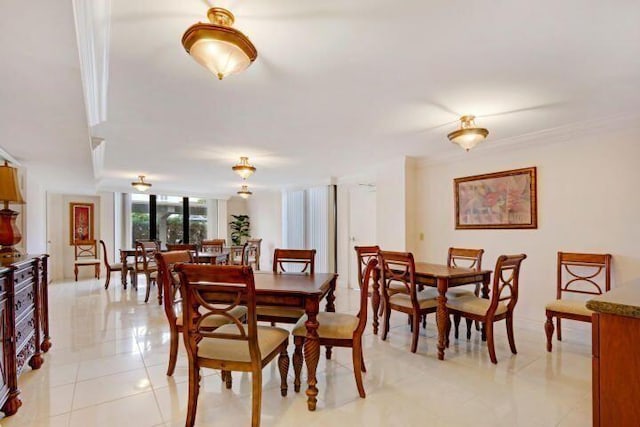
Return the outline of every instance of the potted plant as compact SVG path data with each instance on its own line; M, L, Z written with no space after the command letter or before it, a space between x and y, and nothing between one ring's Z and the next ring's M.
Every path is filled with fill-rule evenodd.
M243 244L243 240L245 240L250 237L250 223L248 215L230 215L235 219L229 223L231 231L231 236L232 244L238 246Z

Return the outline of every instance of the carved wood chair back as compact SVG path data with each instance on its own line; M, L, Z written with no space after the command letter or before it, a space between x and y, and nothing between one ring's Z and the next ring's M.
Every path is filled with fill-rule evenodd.
M447 265L450 267L458 267L471 268L479 271L481 268L482 260L484 249L470 249L450 247L448 252Z
M194 261L198 259L198 248L196 244L189 244L181 243L171 244L167 243L166 246L168 251L182 251L186 250L191 252Z
M592 295L599 295L610 290L611 282L611 262L612 256L609 254L596 254L578 253L558 252L557 273L557 299L561 299L564 293L572 293Z
M491 293L490 305L486 315L488 319L493 318L500 302L506 304L508 313L512 314L518 300L519 278L520 269L522 261L527 257L525 253L516 255L501 255L497 260L495 268Z
M287 269L292 264L301 264L301 270L298 272L305 273L314 274L315 270L315 260L316 250L314 249L309 250L305 249L280 249L278 248L274 250L273 267L273 273L283 272L287 272L284 265L287 264Z
M90 240L86 241L74 241L74 253L76 261L95 260L99 260L97 249L96 240Z
M202 240L201 245L201 251L206 252L218 253L222 252L226 243L226 239L211 239L207 240Z
M357 272L359 285L362 286L364 274L369 264L370 260L378 258L379 246L375 245L373 246L355 246L354 248L356 252L358 268Z
M382 289L385 300L389 298L389 290L394 283L403 285L395 288L403 288L404 293L409 294L413 304L417 307L418 303L416 297L415 263L412 253L403 252L379 251L379 263L381 267L381 279Z
M256 270L260 270L261 243L263 239L247 239L248 248L247 261L247 265L249 265Z
M170 325L175 325L178 317L182 311L182 296L180 292L180 279L174 271L174 266L179 263L189 263L193 262L193 256L191 251L187 250L176 250L178 251L160 252L154 253L158 268L158 286L162 286L163 290L163 295L164 309Z

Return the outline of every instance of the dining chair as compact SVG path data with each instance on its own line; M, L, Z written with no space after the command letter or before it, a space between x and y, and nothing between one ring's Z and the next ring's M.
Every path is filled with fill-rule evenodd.
M100 276L100 264L101 262L98 256L96 241L94 240L90 240L86 241L74 241L74 270L75 280L77 283L79 270L80 267L94 267L94 277L99 280Z
M210 239L208 240L202 240L200 245L203 252L209 252L218 253L222 252L226 243L226 239Z
M166 245L167 251L182 251L187 250L192 254L193 258L192 262L198 262L198 248L196 244L177 243L171 244L167 243Z
M315 268L315 250L283 249L274 249L273 272L278 273L286 272L283 263L294 264L302 264L300 273L314 274ZM264 321L271 322L272 326L276 323L282 323L295 324L305 313L304 309L275 306L257 306L257 315L258 321Z
M450 247L448 251L447 262L447 266L451 268L455 268L459 267L475 269L477 271L481 271L482 259L485 249L471 249ZM476 283L475 288L473 292L463 287L454 287L449 289L446 294L447 299L459 298L460 297L472 295L479 297L482 283ZM479 322L475 322L475 326L476 330L480 330L480 326ZM467 332L467 336L470 336L470 326ZM456 328L456 338L458 338L457 334L458 332Z
M102 260L104 264L106 273L106 279L104 287L106 289L108 289L110 282L111 272L122 272L122 264L118 263L110 264L108 260L108 254L105 242L102 240L99 241L102 249L103 256ZM129 265L127 267L127 271L131 276L132 283L134 280L134 267Z
M412 253L401 252L379 251L379 263L381 267L381 275L382 293L384 301L384 322L382 339L386 340L389 329L391 310L398 311L409 315L412 334L411 352L416 353L420 327L420 321L425 315L436 312L438 291L433 287L427 287L419 292L415 277L415 263Z
M243 245L234 245L229 248L229 264L234 265L248 265L248 259L247 261L248 252L247 248L248 246L248 242Z
M517 355L513 330L513 313L518 299L519 277L521 263L527 257L526 253L517 255L501 255L497 260L493 280L490 300L473 295L469 295L452 299L447 301L448 312L454 317L455 327L458 328L460 317L465 317L469 329L472 321L476 320L483 324L483 339L486 335L487 346L492 363L497 364L494 341L494 323L501 320L506 320L507 336L512 353ZM447 336L449 335L452 323L448 321L447 330ZM467 339L471 338L468 333Z
M357 274L358 284L361 288L364 274L370 260L378 258L378 252L381 248L377 245L370 246L353 246L356 253L357 261ZM383 304L379 304L379 312L381 316L384 311ZM379 302L383 303L383 299Z
M154 255L158 266L158 286L163 287L163 306L169 324L170 336L170 343L169 362L166 376L172 376L176 365L179 342L179 335L182 333L184 320L182 306L182 296L180 292L180 279L178 275L174 270L174 266L178 263L190 263L194 261L193 254L190 250L180 250L176 251L159 252ZM220 326L231 322L232 320L222 315L212 315L203 319L202 327L214 330ZM241 320L245 318L247 310L245 306L238 306L229 311L232 316ZM228 385L230 385L231 379L229 375Z
M357 315L331 312L318 312L317 319L319 325L317 330L320 345L329 346L352 348L353 370L358 391L361 398L366 397L362 379L362 372L366 372L362 348L362 337L367 323L368 289L372 274L378 263L376 257L369 257L360 285L360 307ZM294 383L294 391L299 393L301 382L301 372L303 364L303 346L307 332L306 324L307 316L305 315L298 320L292 331L295 347L293 362L295 376Z
M563 299L563 296L572 294L595 295L601 295L603 291L602 286L604 281L604 292L609 292L611 284L611 266L612 256L608 254L598 254L578 253L558 252L557 259L557 291L556 300L546 305L545 309L546 313L545 329L547 341L547 351L552 352L552 339L554 331L553 318L556 318L558 342L562 340L561 327L561 318L591 323L592 319L592 311L586 307L586 300Z
M259 271L260 267L261 243L263 239L247 239L248 246L247 251L248 249L247 260L247 265L251 266L255 271Z
M183 307L184 319L183 334L188 357L189 385L186 426L190 427L194 425L200 384L200 368L207 368L233 371L250 372L252 384L252 415L251 426L256 427L260 425L262 389L262 369L277 356L281 380L280 390L283 397L287 394L287 373L289 365L287 350L289 339L289 332L284 329L257 325L255 285L252 269L246 266L224 266L197 264L177 264L174 269L179 273L183 296ZM211 331L203 326L203 321L214 314L228 318L231 322ZM232 310L242 303L247 307L246 324L232 314ZM228 305L221 301L228 301Z
M135 271L135 286L137 290L137 278L138 274L144 274L146 279L146 287L145 304L149 299L151 287L156 284L157 274L157 267L154 257L156 253L160 251L158 243L155 241L141 241L136 241L135 254L135 261L134 265ZM162 302L162 292L161 288L158 288L158 300L160 305Z

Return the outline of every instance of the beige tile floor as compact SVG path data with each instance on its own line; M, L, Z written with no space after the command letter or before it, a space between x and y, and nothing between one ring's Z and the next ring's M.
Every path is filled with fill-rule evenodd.
M484 343L474 331L471 341L453 339L445 362L436 360L436 334L433 314L421 336L417 355L409 352L410 333L404 317L394 315L388 341L384 342L369 332L365 339L364 353L368 371L365 375L366 399L359 399L352 374L350 349L335 349L332 361L321 360L318 371L320 393L317 412L307 412L305 394L294 394L290 375L290 394L284 399L279 394L279 376L276 363L265 368L262 419L263 426L488 426L591 426L591 362L589 336L585 330L566 332L564 342L556 345L552 354L545 353L543 324L517 320L516 327L517 356L511 356L502 324L497 335L498 366L491 365ZM39 371L27 370L19 379L23 406L15 416L0 420L1 427L33 426L184 426L187 391L186 355L182 347L174 377L165 376L169 337L163 310L156 302L144 304L144 289L123 291L118 285L120 279L114 275L111 288L105 292L100 281L88 280L54 283L50 288L51 331L53 346ZM234 373L233 390L224 389L217 371L203 370L204 378L199 402L197 426L248 426L250 418L250 376ZM357 312L358 293L340 289L337 295L337 310Z

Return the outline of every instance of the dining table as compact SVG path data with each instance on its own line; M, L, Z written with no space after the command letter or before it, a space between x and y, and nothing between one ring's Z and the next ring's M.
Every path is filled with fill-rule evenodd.
M256 305L263 306L274 306L304 309L307 316L305 324L307 331L303 350L307 373L307 390L306 390L308 410L315 411L318 393L316 372L320 356L320 346L317 330L319 326L318 316L321 301L326 298L325 312L335 312L335 296L336 282L338 275L334 273L316 273L312 274L296 273L277 273L266 271L255 271L254 276ZM221 293L208 296L207 299L211 298L222 303L227 302L233 302L235 295ZM302 360L294 358L293 363L302 363Z
M492 271L458 267L450 267L446 265L422 262L415 262L415 276L417 285L434 287L438 290L436 318L438 333L437 355L439 360L444 360L445 348L449 346L448 329L449 317L446 305L447 300L446 293L449 288L478 283L482 283L482 298L489 299L489 288ZM377 335L379 327L378 311L380 306L380 269L376 268L373 273L372 299L373 319L373 332Z

